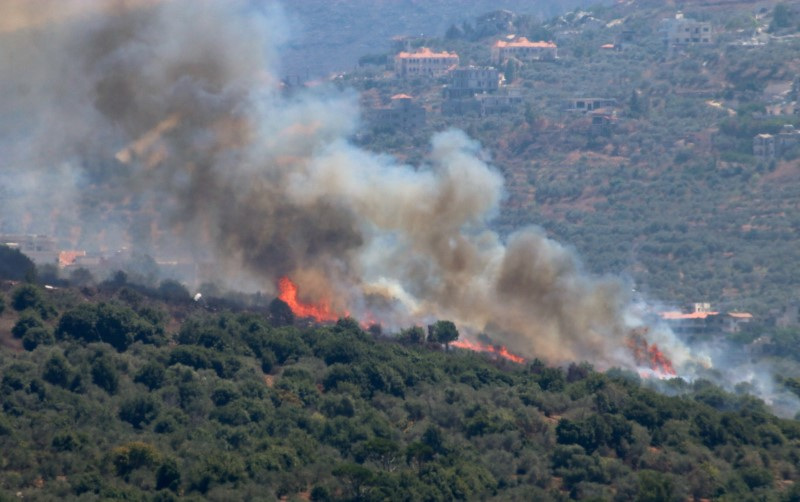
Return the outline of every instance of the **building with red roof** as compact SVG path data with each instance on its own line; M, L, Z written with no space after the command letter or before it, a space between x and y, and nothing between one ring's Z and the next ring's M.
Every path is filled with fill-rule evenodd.
M395 67L395 75L399 78L428 77L437 77L445 74L459 65L459 58L457 54L444 51L442 52L435 52L428 48L424 47L415 52L401 52L396 55L394 59Z
M542 41L533 42L524 37L520 37L507 41L499 40L494 43L491 50L492 54L492 62L497 65L501 64L510 59L516 59L522 61L551 61L557 59L557 46L554 42Z

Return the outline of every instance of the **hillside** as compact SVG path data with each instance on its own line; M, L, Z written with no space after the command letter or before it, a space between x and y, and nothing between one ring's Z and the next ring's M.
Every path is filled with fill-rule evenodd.
M0 111L0 373L0 500L427 500L800 501L800 317L797 304L800 148L800 3L785 2L626 0L569 10L585 2L532 2L380 1L296 2L287 6L292 53L282 53L287 20L266 4L247 0L186 0L72 4L45 0L36 6L21 1L0 6ZM331 77L302 84L311 63ZM397 65L390 36L407 33ZM284 79L290 60L302 78Z
M269 309L226 311L179 296L164 303L164 291L110 282L91 288L50 290L4 283L7 307L0 320L15 326L12 344L0 352L2 411L0 415L0 499L66 500L517 500L795 500L798 495L800 431L797 421L774 418L763 403L749 396L728 394L702 380L689 384L679 379L658 383L662 395L630 372L595 373L587 364L572 364L567 369L548 367L539 360L518 364L459 349L445 350L413 329L387 337L363 331L352 318L325 325L294 324L275 301ZM3 328L0 338L12 336Z
M542 18L549 18L577 7L598 3L587 0L481 0L466 2L450 0L401 1L391 0L356 0L344 1L302 0L283 4L291 28L287 35L287 46L282 54L283 71L285 75L298 76L303 79L324 77L335 72L348 71L355 67L360 57L388 50L394 37L405 37L434 36L444 33L451 24L460 24L488 11L499 9L522 10Z
M438 89L448 81L395 80L370 70L354 73L348 83L385 96L398 92L410 93L431 110L427 127L407 136L369 136L364 145L377 150L390 149L413 162L420 158L420 148L430 130L457 126L479 141L506 178L507 198L495 224L507 233L528 224L541 225L556 239L574 246L591 271L627 275L653 300L678 305L705 299L721 307L748 309L765 316L770 309L780 308L797 296L798 228L797 184L791 182L800 172L796 149L769 160L753 156L753 137L759 133L777 133L784 124L798 126L796 92L791 90L800 69L795 53L800 49L798 5L793 4L776 25L773 1L754 8L749 2L623 2L554 18L534 28L512 26L485 37L432 37L421 43L460 54L464 65L490 65L488 46L510 32L525 33L525 29L558 42L559 60L518 65L507 89L523 96L517 113L449 116L438 113L443 97ZM685 47L670 55L662 39L661 23L681 10L685 17L711 22L715 42ZM589 115L565 111L566 101L590 97L616 100L610 125L592 127Z

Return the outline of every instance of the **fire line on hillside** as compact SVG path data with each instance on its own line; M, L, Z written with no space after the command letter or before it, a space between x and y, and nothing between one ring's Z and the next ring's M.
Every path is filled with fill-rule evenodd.
M632 331L627 341L627 346L640 368L647 368L653 372L639 372L644 376L654 376L660 378L669 378L677 375L672 362L659 348L655 343L649 343L646 338L648 328L642 327ZM287 304L295 315L302 318L309 318L319 323L333 322L342 317L348 317L349 311L340 315L333 311L328 301L322 300L317 305L299 300L299 286L288 277L284 276L279 279L278 286L279 293L278 298ZM520 365L526 363L526 358L511 352L506 346L477 342L464 339L460 339L450 343L451 346L472 351L489 353Z

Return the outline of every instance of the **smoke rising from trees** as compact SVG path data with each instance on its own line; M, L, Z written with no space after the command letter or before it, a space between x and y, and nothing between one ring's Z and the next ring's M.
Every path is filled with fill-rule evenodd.
M486 163L478 145L456 130L434 136L426 165L410 166L354 147L348 140L359 124L355 95L321 90L284 97L274 76L277 49L282 40L278 11L252 9L244 2L119 2L37 22L34 12L22 13L36 20L4 34L2 109L25 119L5 126L21 141L2 145L11 152L2 179L25 184L25 197L17 198L16 216L31 215L33 221L59 220L51 225L80 227L80 241L87 241L111 224L116 235L146 249L176 248L209 251L226 270L240 270L271 288L283 274L293 277L310 299L328 298L335 308L358 315L367 311L388 324L450 317L466 330L486 331L519 353L561 361L605 357L609 363L625 362L622 349L626 328L622 315L627 299L618 281L585 275L572 253L534 229L520 231L505 242L488 227L503 195L503 178Z
M304 301L327 301L335 311L374 318L392 329L449 318L465 333L483 333L524 357L541 357L553 363L588 360L600 368L637 366L625 342L632 327L640 323L631 307L630 287L619 279L586 274L572 252L533 227L502 238L488 225L503 197L503 177L489 165L479 146L460 131L445 131L433 136L426 162L418 166L403 165L391 157L360 150L348 140L360 126L356 95L322 88L285 95L275 76L278 49L285 39L279 9L254 7L246 1L132 1L63 3L55 0L32 5L19 0L4 4L0 61L0 178L4 208L0 224L4 230L49 233L89 249L129 245L143 252L180 254L202 260L213 257L217 269L232 283L242 280L262 290L274 290L280 277L288 276L299 285ZM652 340L667 350L678 368L697 357L670 333L656 329Z

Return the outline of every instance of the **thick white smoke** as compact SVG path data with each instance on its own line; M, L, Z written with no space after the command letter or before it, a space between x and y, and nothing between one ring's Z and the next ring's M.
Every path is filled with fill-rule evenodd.
M42 1L35 10L22 0L2 4L8 22L0 27L0 128L0 184L4 188L2 229L50 233L84 246L134 244L146 252L183 252L199 259L213 256L226 277L247 277L261 289L273 289L281 275L291 277L310 301L329 300L335 310L374 318L394 329L439 318L452 319L465 334L485 333L521 356L543 358L554 363L588 360L600 368L638 366L627 345L631 327L638 324L627 287L618 279L586 275L573 253L532 227L503 239L489 227L503 197L503 177L487 164L479 145L457 130L434 135L426 163L415 167L357 148L348 140L360 126L356 95L324 89L284 96L274 76L277 50L284 38L278 9L253 8L248 2L203 0L78 2ZM658 342L670 348L678 362L690 363L697 358L675 338L660 333Z

